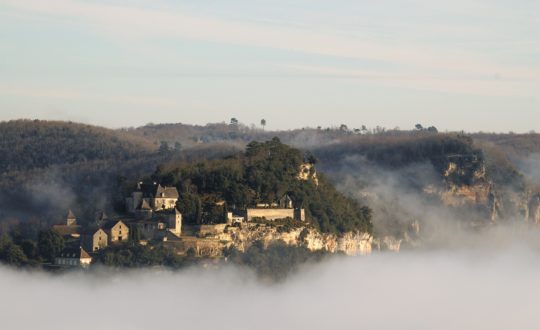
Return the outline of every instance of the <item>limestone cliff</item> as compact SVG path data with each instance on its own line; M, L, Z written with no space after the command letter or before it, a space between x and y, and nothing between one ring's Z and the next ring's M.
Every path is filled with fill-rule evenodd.
M471 207L478 209L484 209L489 220L495 221L500 217L501 205L499 194L494 187L493 183L487 176L484 161L475 156L451 155L446 160L446 168L443 170L441 183L436 183L425 186L423 190L427 195L438 196L443 205L456 208Z
M262 224L250 223L246 223L239 227L227 227L222 233L216 234L222 244L223 248L233 247L240 251L246 251L255 241L262 241L266 247L272 242L281 241L291 246L303 246L312 251L324 251L330 253L342 253L349 256L362 255L369 255L372 251L373 238L369 233L349 232L341 235L322 233L315 229L303 226L286 230L283 226L277 226Z

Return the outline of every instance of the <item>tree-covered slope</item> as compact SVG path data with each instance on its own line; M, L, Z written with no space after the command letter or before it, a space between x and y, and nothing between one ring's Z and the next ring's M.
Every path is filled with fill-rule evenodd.
M203 221L214 223L222 221L224 212L228 209L241 209L261 203L272 203L287 193L292 198L295 205L305 207L307 220L324 232L344 232L352 230L371 231L371 210L344 196L335 189L324 176L319 175L318 184L313 180L299 180L298 175L305 156L298 150L283 144L275 138L266 142L251 142L244 153L221 160L178 163L174 162L160 167L152 179L165 184L176 185L182 194L178 205L188 223L199 223ZM216 201L225 201L224 206L216 205Z
M93 126L64 122L28 120L19 120L0 123L0 155L0 172L17 171L48 167L52 165L69 164L99 160L114 159L118 160L134 158L153 150L155 146L143 140L115 131Z

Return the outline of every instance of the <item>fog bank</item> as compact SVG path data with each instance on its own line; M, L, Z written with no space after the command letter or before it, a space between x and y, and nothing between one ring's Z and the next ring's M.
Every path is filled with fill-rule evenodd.
M259 282L247 270L235 268L207 269L195 268L178 272L155 270L112 273L108 272L76 273L61 275L15 271L4 267L0 268L0 291L2 295L2 305L0 309L0 324L2 329L155 329L163 328L206 329L484 329L536 329L540 324L540 314L537 310L538 294L540 290L540 254L528 248L511 247L504 251L472 250L384 254L355 258L336 257L326 262L307 266L284 283L270 285Z

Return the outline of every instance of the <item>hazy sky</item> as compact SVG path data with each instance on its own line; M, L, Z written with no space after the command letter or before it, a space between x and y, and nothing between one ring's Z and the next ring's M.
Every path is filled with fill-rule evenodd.
M115 127L141 125L150 122L204 123L226 121L235 116L247 125L266 118L270 129L347 124L353 128L361 125L411 128L417 122L450 130L519 131L540 130L540 2L536 0L466 0L444 1L400 0L377 1L355 0L199 0L195 1L139 0L0 0L0 120L19 118L67 119Z

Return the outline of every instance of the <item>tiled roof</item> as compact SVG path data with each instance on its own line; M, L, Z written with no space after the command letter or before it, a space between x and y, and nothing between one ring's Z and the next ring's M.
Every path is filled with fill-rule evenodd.
M75 225L69 225L71 226L65 225L53 225L52 229L57 233L62 236L67 236L76 234L80 234L81 226Z

